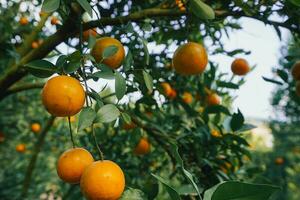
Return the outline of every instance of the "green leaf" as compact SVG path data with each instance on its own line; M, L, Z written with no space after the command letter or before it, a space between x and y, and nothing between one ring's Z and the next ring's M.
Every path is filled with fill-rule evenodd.
M205 114L212 114L223 113L227 115L231 115L231 114L228 109L228 108L225 107L220 105L217 105L213 106L209 106L205 108L204 113Z
M239 130L239 132L243 132L251 130L258 127L254 126L256 125L248 124L244 124Z
M126 82L124 77L118 72L116 72L115 75L115 90L116 96L118 99L118 100L122 99L126 92Z
M66 63L63 69L66 74L74 73L75 72L80 68L81 64L80 62L69 62L67 63Z
M144 193L140 190L132 188L128 188L122 195L120 199L121 200L145 200L147 199Z
M288 83L288 78L289 76L287 72L283 70L279 69L277 69L277 73L280 78L285 82Z
M239 89L239 85L238 85L234 83L221 81L216 81L217 86L219 87L228 88L235 89Z
M232 130L232 131L236 131L240 129L240 127L241 129L243 125L245 120L244 121L244 117L243 115L238 108L238 112L233 114L230 122L230 126Z
M77 0L77 1L86 12L92 17L93 13L92 12L92 8L87 0Z
M97 114L97 118L96 118L95 122L107 123L111 122L115 120L119 117L120 113L120 112L116 106L112 104L107 104L100 108Z
M227 182L220 183L209 189L204 193L204 200L268 200L274 193L279 191L281 189L278 187L270 185L245 183L234 181L229 181Z
M91 108L90 107L86 107L82 109L79 116L78 125L78 131L80 131L92 125L94 121L96 116L96 112Z
M57 72L55 67L51 62L44 60L36 60L29 63L25 64L26 69L33 75L40 78L46 78L51 76L52 75L56 72Z
M155 178L160 182L161 182L166 189L168 193L172 200L181 200L180 196L177 191L166 182L165 179L164 179L161 177L152 173L150 174Z
M130 50L129 50L124 61L123 68L125 71L128 71L131 67L133 64L133 56Z
M131 118L129 114L128 116L128 114L123 112L122 114L121 112L121 116L123 120L124 120L126 124L130 124L131 122Z
M152 94L153 88L153 80L150 74L144 70L143 71L143 77L147 88L150 94L151 92Z
M147 40L143 39L145 38L140 37L140 38L142 42L145 55L145 59L146 65L149 65L150 59L149 51L147 45L148 44Z
M114 79L115 77L114 73L110 70L111 71L99 71L92 74L91 76L94 77L105 79Z
M60 3L60 0L44 0L44 2L43 2L41 10L44 12L48 13L56 11L59 7Z
M193 14L202 19L213 19L215 18L215 14L212 8L200 0L190 0L189 8L192 12Z
M118 47L114 45L109 45L111 46L106 47L103 52L102 54L102 58L105 59L110 57L117 53L118 49Z
M273 83L279 85L283 85L283 83L282 82L271 79L270 78L262 77L265 81Z
M172 144L172 148L171 149L174 156L176 160L179 164L180 165L183 172L185 176L192 185L196 191L198 195L200 198L201 200L201 195L198 187L194 181L193 175L188 171L184 168L184 164L178 151L178 146L176 144Z
M300 0L287 0L296 6L300 7Z

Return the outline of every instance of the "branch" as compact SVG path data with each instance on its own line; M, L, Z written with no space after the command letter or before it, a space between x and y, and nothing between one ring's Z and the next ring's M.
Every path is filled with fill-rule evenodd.
M34 150L31 159L27 168L24 181L21 195L22 199L26 199L27 193L28 195L28 191L30 184L32 175L36 164L37 158L40 152L45 140L45 138L54 121L55 117L53 116L51 116L46 125L40 134L37 142L34 147Z
M23 91L33 89L38 89L43 88L44 84L45 83L25 83L23 84L18 85L14 86L13 86L8 89L7 90L4 95L4 97L8 96L8 95Z

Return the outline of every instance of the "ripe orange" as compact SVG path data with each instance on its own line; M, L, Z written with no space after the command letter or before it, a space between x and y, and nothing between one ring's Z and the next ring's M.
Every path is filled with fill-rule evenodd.
M222 137L221 133L217 130L213 129L212 131L211 129L211 135L212 137L216 137L217 138Z
M120 67L121 66L125 56L125 51L123 46L120 41L119 41L116 39L108 37L104 37L97 40L92 50L91 49L91 54L95 59L97 63L102 62L109 67L112 69L116 69ZM112 46L112 45L118 47L118 48L117 52L113 55L107 58L106 58L102 61L102 55L104 51L107 47Z
M5 138L5 136L1 131L0 134L0 143L3 142L4 142Z
M98 161L94 162L86 168L82 175L80 183L81 190L85 197L90 200L116 200L120 198L124 190L125 186L125 177L123 172L121 168L117 164L112 161L106 160L102 161Z
M129 123L124 123L122 127L124 130L130 130L135 128L136 126L137 125L133 122Z
M297 81L296 84L296 93L300 98L300 81Z
M175 99L177 95L177 93L175 89L172 89L170 94L169 97L171 99Z
M86 150L82 148L73 148L66 151L59 157L57 165L57 173L60 178L64 181L70 183L79 183L82 175L84 171L88 166L94 162L93 156Z
M41 131L41 127L39 123L35 123L31 124L31 131L35 133L39 133Z
M296 80L300 80L300 61L297 61L293 66L291 70L291 73L294 79Z
M170 96L172 92L172 88L170 84L166 82L162 83L161 84L162 89L163 87L164 93L168 98Z
M147 138L141 138L137 146L135 147L134 152L137 155L144 155L150 152L151 147L150 143L149 143Z
M215 93L210 93L209 95L208 93L207 100L207 104L211 106L215 105L219 105L221 104L221 100L219 96Z
M43 89L42 94L42 100L44 105L48 112L55 116L62 117L75 115L77 113L81 110L84 104L85 100L85 92L82 86L78 80L72 77L63 75L57 76L52 78L48 80Z
M192 75L201 74L205 69L208 62L208 59L206 51L202 45L197 43L191 42L189 42L183 45L182 45L175 51L172 62L176 72L182 75Z
M31 45L32 49L35 49L39 47L39 43L35 41L34 42L33 41Z
M239 58L237 59L236 59L232 62L231 69L233 73L233 74L241 76L246 75L250 70L249 64L248 63L245 59Z
M16 151L22 153L24 153L26 150L26 145L24 144L18 144L16 147Z
M278 165L282 165L284 162L284 158L280 157L277 157L275 160L275 164Z
M52 20L50 21L52 25L57 25L59 22L58 18L54 16L50 19Z
M184 92L182 96L182 100L187 104L189 104L193 102L193 98L192 94L188 92Z
M85 41L89 41L88 40L90 36L96 37L97 36L97 32L96 28L92 29L91 29L84 31L82 37L83 35L83 40Z
M19 24L23 26L27 25L29 23L29 19L28 21L27 17L21 17L19 21Z

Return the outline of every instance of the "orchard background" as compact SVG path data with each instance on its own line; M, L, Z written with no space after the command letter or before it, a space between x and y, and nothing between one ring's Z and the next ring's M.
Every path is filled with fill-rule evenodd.
M130 1L48 0L40 1L0 0L0 71L0 157L1 161L0 180L0 199L6 200L23 199L135 199L191 199L218 200L241 199L257 200L276 199L299 199L300 169L299 123L300 81L300 45L299 41L300 23L300 0L233 1L169 0ZM221 38L225 36L231 38L231 31L241 31L240 18L252 18L274 28L280 39L283 30L290 32L290 42L282 47L282 57L278 58L278 65L274 66L273 73L264 75L265 84L277 84L271 102L275 113L269 121L252 123L244 117L241 111L233 106L236 93L247 80L247 74L255 70L255 60L247 61L242 58L252 52L242 49L226 50ZM61 164L60 154L75 147L87 149L86 157ZM233 59L230 73L221 73L217 62L209 57L215 55L225 55ZM114 162L119 168L109 162L107 167L87 175L93 158L100 165L104 164L103 158ZM265 145L266 137L273 138L272 146ZM84 160L90 164L79 170ZM60 82L49 82L60 76ZM261 134L270 128L272 133Z

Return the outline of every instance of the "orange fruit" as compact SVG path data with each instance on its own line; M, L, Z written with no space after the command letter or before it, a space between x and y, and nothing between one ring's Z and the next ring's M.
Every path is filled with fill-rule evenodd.
M1 131L0 134L0 143L5 141L5 136Z
M29 22L27 18L28 17L21 17L19 21L19 24L23 26L28 24Z
M172 88L170 84L166 82L162 83L161 82L161 86L163 89L164 93L168 98L170 96L172 92Z
M177 95L177 93L175 89L172 89L172 90L169 96L170 99L175 99Z
M150 152L151 147L150 143L149 143L147 138L141 138L137 146L135 147L134 152L137 155L144 155Z
M41 127L39 123L35 123L31 124L31 131L35 133L39 133L41 131Z
M217 137L222 137L221 133L217 130L213 129L212 131L211 129L211 136L214 137L219 138Z
M52 20L50 21L52 25L57 25L59 22L58 18L54 16L50 19Z
M219 96L218 95L214 93L210 93L209 95L208 93L207 100L207 104L211 106L215 105L219 105L221 104L221 100Z
M124 190L125 186L125 177L123 172L121 168L117 164L112 161L108 160L98 161L94 162L86 168L82 175L80 183L81 190L85 197L90 200L116 200L120 198Z
M297 81L296 84L296 93L300 98L300 81Z
M104 37L97 40L92 50L91 49L91 54L98 63L101 62L103 63L112 69L116 69L120 67L121 66L125 56L125 51L123 46L120 41L119 41L116 39L108 37ZM113 55L109 57L102 60L102 55L105 49L110 46L114 46L118 47L118 48L117 52Z
M33 41L31 45L32 49L35 49L39 47L39 43L35 41L34 42Z
M193 102L193 98L192 94L188 92L184 92L182 96L182 100L187 104L189 104Z
M80 182L80 179L84 171L88 166L94 162L93 156L86 149L80 148L73 148L66 151L59 157L57 165L57 173L60 178L64 181L66 182L75 184Z
M296 80L300 80L300 61L297 61L293 66L291 70L291 73L294 79Z
M85 92L82 86L78 80L72 77L63 75L57 76L52 78L48 80L43 89L42 94L42 100L43 104L49 113L55 116L61 117L72 116L79 112L82 108L84 104L85 100Z
M122 127L124 130L130 130L135 128L136 126L137 125L133 122L129 122L131 123L124 123Z
M233 73L233 74L241 76L245 75L250 71L250 67L248 63L245 59L239 58L237 59L236 59L232 62L231 69Z
M24 144L18 144L16 147L16 151L22 153L24 153L26 150L26 145Z
M284 158L280 157L277 157L275 160L275 164L278 165L282 165L284 162Z
M172 62L176 72L182 75L192 75L201 74L205 69L208 62L208 59L206 51L202 45L197 43L191 42L189 42L183 45L182 45L175 51Z
M96 28L92 29L89 29L85 31L84 30L82 37L83 35L83 40L85 41L89 41L88 40L90 36L96 37L97 36L97 32Z

